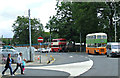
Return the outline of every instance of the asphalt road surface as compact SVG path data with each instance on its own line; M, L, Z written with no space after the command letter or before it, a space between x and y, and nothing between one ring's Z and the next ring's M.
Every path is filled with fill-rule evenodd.
M52 77L60 77L64 78L63 77L67 78L72 75L71 74L75 75L75 76L71 76L74 77L87 78L89 77L94 78L98 77L103 78L101 77L107 78L108 76L108 78L112 77L117 78L119 72L118 67L119 69L118 65L119 65L118 61L119 57L114 58L108 57L105 56L107 55L89 55L83 52L81 53L47 53L48 56L51 55L55 58L55 62L51 63L53 64L45 65L31 65L27 66L25 71L25 75L22 75L18 74L15 76L13 77L29 77L29 78L42 76L43 77L49 77L47 76ZM88 70L83 73L80 72L81 71L85 69L83 68L90 69ZM89 63L91 63L90 65L92 65L91 68L86 68ZM92 60L93 62L93 66L91 62L88 61ZM42 55L46 55L46 53L42 53ZM70 72L73 70L75 72ZM80 64L83 63L84 63L84 65ZM69 71L67 71L68 69L69 67ZM76 71L77 73L77 77L76 75ZM60 71L58 70L59 68L60 70ZM35 53L38 54L40 53ZM83 67L78 67L81 66ZM53 69L55 70L50 70ZM61 71L64 70L66 71ZM80 73L78 73L79 71Z

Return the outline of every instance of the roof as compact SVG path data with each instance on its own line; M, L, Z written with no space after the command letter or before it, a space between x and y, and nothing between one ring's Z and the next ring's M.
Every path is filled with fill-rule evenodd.
M108 35L105 33L90 33L92 34L88 34L87 36L98 35Z
M120 45L120 42L108 42L107 45Z
M0 44L4 44L1 40L0 43Z
M60 39L51 39L54 40L67 40L63 38L58 38Z

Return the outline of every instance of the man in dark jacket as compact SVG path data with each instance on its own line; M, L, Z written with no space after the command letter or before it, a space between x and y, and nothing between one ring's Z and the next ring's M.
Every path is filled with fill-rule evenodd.
M8 54L8 56L5 68L3 72L2 73L3 76L5 72L9 67L10 71L10 73L13 77L14 76L12 72L11 62L12 64L11 54Z

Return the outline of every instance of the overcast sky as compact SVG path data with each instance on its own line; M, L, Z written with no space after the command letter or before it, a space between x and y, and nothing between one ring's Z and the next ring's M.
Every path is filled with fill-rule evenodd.
M4 38L12 38L13 36L13 34L12 29L13 31L12 25L16 19L18 15L19 16L28 16L28 9L32 10L31 11L31 18L38 18L40 19L42 24L45 26L49 19L49 17L56 14L55 8L56 6L56 0L0 0L0 38L3 35Z

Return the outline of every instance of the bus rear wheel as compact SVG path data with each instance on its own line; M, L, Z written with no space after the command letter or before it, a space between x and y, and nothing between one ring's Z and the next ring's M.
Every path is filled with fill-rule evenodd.
M90 54L89 51L88 49L88 54Z

